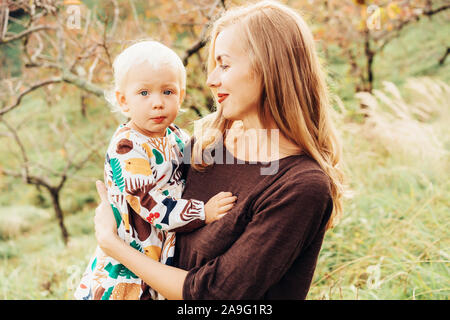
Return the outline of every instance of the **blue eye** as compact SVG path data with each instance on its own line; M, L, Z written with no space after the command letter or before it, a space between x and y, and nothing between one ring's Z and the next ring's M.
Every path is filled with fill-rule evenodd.
M144 90L139 93L139 94L143 96L147 96L148 95L148 91Z
M169 95L173 93L171 90L166 90L162 93L165 95Z

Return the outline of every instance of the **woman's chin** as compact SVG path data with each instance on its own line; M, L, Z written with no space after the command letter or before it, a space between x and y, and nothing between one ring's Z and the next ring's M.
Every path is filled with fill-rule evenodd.
M229 112L224 111L223 110L222 115L226 120L235 121L240 120L239 116L235 114L233 114Z

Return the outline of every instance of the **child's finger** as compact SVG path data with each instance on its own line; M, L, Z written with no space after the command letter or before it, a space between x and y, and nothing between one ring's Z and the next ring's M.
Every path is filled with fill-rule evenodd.
M217 215L215 220L218 220L224 217L228 212L227 212Z
M237 197L235 196L232 196L224 198L218 201L219 205L225 205L233 203L237 200Z
M220 200L221 199L228 197L231 197L232 195L232 193L230 192L223 192L225 191L218 193L217 196Z
M234 206L233 202L232 204L228 204L220 207L219 210L220 213L225 213L232 209L233 205Z

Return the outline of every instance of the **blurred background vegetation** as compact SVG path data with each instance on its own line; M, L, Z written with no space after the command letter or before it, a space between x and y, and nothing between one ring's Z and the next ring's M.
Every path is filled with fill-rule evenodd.
M123 120L111 112L103 97L103 90L110 88L112 79L111 64L116 55L135 40L152 38L170 46L183 58L188 72L187 97L176 123L190 131L194 121L214 110L213 98L205 85L208 26L225 10L246 1L185 0L181 1L140 0L82 1L27 0L23 1L2 1L0 5L0 262L0 299L72 299L73 291L96 245L93 230L93 213L98 200L94 182L103 178L104 153L113 130ZM450 28L449 1L413 0L409 1L293 0L283 2L301 11L313 30L320 56L327 71L330 90L333 96L333 115L344 144L345 169L352 192L345 204L345 212L340 224L326 234L308 299L448 299L450 293L449 206L450 91L449 40Z

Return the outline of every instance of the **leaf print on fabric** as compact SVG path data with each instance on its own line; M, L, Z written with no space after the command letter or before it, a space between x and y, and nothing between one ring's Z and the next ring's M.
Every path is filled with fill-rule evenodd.
M112 286L106 291L105 291L101 299L102 300L109 300L110 297L114 288L114 286Z
M164 158L162 154L157 150L156 149L152 149L152 151L155 157L156 163L157 164L159 165L163 163L164 162Z
M137 197L131 195L127 195L126 197L127 201L131 207L135 212L139 214L141 210L141 208L139 200Z
M111 158L110 160L110 164L112 171L112 179L116 184L121 192L123 192L125 184L124 181L122 174L122 170L119 159L115 158Z
M97 256L93 261L91 265L91 270L93 271L97 263Z
M182 153L183 153L185 145L183 141L180 139L176 133L173 133L173 135L180 151ZM168 130L170 131L169 127Z
M122 219L121 215L119 211L115 206L111 204L111 205L113 212L117 227L119 227L122 220Z
M149 159L153 157L153 154L150 147L147 143L142 143L142 147L146 153Z
M108 265L106 265L104 269L109 272L109 277L115 279L116 279L120 276L125 278L128 279L134 278L134 279L138 278L134 273L124 266L125 265L120 264L112 265L109 261Z
M132 174L139 174L143 175L148 176L152 174L152 171L149 163L146 159L140 158L129 158L124 161L125 165L124 169L128 172Z
M161 248L162 247L158 246L150 245L152 246L145 247L144 250L146 255L156 261L159 261L161 256Z
M141 245L136 242L136 240L133 240L130 244L131 247L141 252L145 252L144 251L141 246Z

